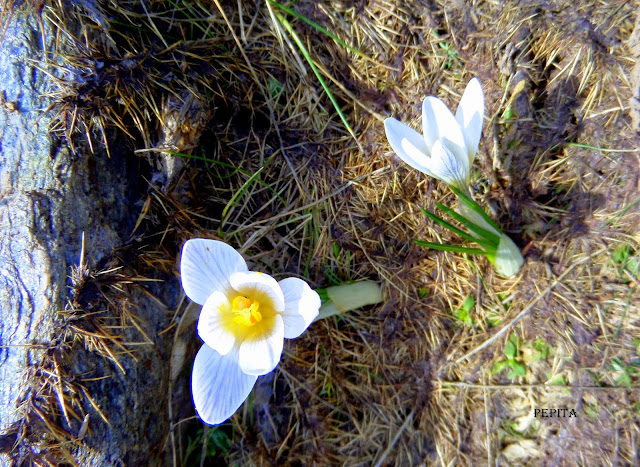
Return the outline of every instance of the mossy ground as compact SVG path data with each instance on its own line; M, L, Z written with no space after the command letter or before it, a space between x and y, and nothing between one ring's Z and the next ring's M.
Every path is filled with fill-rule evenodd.
M178 423L167 446L177 465L189 465L204 451L210 454L203 464L379 465L460 464L638 464L640 397L638 278L640 274L638 128L632 117L640 85L633 67L640 53L632 39L639 1L571 1L301 1L286 4L367 55L352 53L316 29L267 2L188 0L67 3L47 2L40 14L60 27L60 35L77 53L54 58L70 72L52 93L60 119L56 130L71 140L86 135L94 145L107 143L116 134L158 168L165 151L182 154L185 165L150 186L132 242L133 268L141 276L160 270L178 277L176 258L185 239L196 237L220 238L243 252L252 268L279 276L300 276L317 288L348 280L373 279L383 284L384 304L315 324L300 338L286 343L282 362L273 374L260 379L249 401L223 426L203 431L197 418ZM391 115L420 129L420 104L426 95L436 95L455 108L468 80L477 75L486 95L486 120L473 175L473 193L522 249L527 263L513 280L496 276L487 260L418 248L413 240L458 241L423 216L421 209L455 202L445 185L411 169L394 156L385 138L382 120ZM345 128L298 48L273 13L284 14L309 51L350 124L355 138ZM538 418L533 411L544 408L576 409L577 418ZM64 23L83 21L85 37L65 37ZM195 350L198 338L193 326L189 330ZM174 312L178 321L184 306Z

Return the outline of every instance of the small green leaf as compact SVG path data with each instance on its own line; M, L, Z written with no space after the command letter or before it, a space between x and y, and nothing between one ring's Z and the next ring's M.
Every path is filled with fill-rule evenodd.
M269 92L272 98L275 98L279 96L283 89L283 84L274 77L271 74L268 78L268 86Z
M640 277L640 258L634 256L629 258L627 263L626 266L627 272L628 270L631 275L631 276L637 279Z
M513 360L510 362L512 370L508 373L507 377L511 379L515 379L517 377L521 377L525 376L526 372L526 367L520 362Z
M539 338L534 341L534 360L539 361L546 360L551 352L551 346L543 339Z
M506 360L505 361L501 361L495 362L492 368L492 374L497 374L501 372L506 368L510 367L510 361Z
M589 416L593 418L599 418L599 412L595 406L589 405L584 405L583 408L584 412Z
M227 453L231 446L231 441L226 433L223 430L212 428L209 433L209 437L210 443L208 443L209 449L211 453L210 456L215 456L216 452L216 448L222 452Z
M627 372L623 372L620 376L620 377L617 378L616 383L619 386L624 386L628 388L632 387L631 386L631 380L630 376Z
M321 397L322 396L326 396L329 400L330 399L334 396L335 392L334 387L331 381L330 380L326 380L323 384L323 386L320 392Z
M475 304L475 298L473 295L469 295L464 301L462 305L462 308L468 313L474 308Z
M610 366L612 370L617 371L626 371L626 365L620 360L616 358L615 357L612 361Z
M509 310L509 309L511 305L512 295L507 293L498 293L497 295L505 309L505 310Z
M505 345L504 352L505 356L510 360L515 359L517 352L517 337L513 334L512 333Z
M513 118L515 114L512 108L510 107L504 111L502 115L502 118L506 120Z
M423 298L428 295L428 289L424 288L419 288L418 291L419 298Z
M334 242L333 247L333 254L335 259L339 258L340 254L340 247L336 244Z
M614 250L612 254L612 259L615 263L620 264L624 264L627 260L631 254L631 246L627 244L623 244Z
M472 319L467 311L462 308L460 308L454 312L455 317L460 321L472 327L473 323Z
M562 375L558 375L546 382L546 384L556 386L565 386L567 385L566 378Z
M465 324L469 326L473 326L474 322L472 317L471 317L470 313L475 305L475 299L473 295L469 295L464 301L463 303L454 313L457 319L461 321Z
M496 327L500 325L502 321L497 315L490 315L487 319L487 323L490 328L492 328Z

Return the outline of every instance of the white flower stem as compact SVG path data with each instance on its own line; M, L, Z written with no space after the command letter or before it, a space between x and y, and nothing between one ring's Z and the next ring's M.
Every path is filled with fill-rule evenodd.
M466 204L459 200L459 209L461 214L466 218L475 224L499 236L503 233L491 225L478 213Z
M474 223L486 229L499 235L499 240L494 258L488 257L498 274L506 278L510 278L516 275L520 270L524 263L524 259L519 249L511 239L506 234L490 225L482 216L462 201L459 202L462 215Z
M373 281L366 280L349 284L344 284L339 286L329 287L321 291L320 295L323 296L326 292L327 300L320 309L318 316L313 320L315 321L346 312L369 305L382 303L382 292L379 284Z

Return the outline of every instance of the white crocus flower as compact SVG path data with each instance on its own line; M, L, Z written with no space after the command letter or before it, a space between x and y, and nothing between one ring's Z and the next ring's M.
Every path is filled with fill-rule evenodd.
M321 302L319 296L302 279L290 278L278 281L266 274L248 271L247 265L241 255L229 245L219 241L204 239L194 239L186 242L183 248L180 267L182 284L186 294L191 300L203 306L197 326L198 334L204 342L195 359L192 376L192 392L196 410L203 421L210 425L220 424L233 415L250 393L258 377L272 371L280 361L284 338L295 338L302 334L317 315Z
M429 95L422 104L422 116L423 136L407 125L393 118L387 118L384 123L386 135L392 148L401 159L412 167L426 174L434 177L467 193L470 179L470 169L477 151L481 135L484 115L484 96L479 80L475 78L469 82L460 102L455 117L441 99Z

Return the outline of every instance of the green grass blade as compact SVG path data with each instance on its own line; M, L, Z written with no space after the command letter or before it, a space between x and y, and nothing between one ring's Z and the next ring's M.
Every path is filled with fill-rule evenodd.
M488 224L499 232L503 232L502 231L496 222L489 216L486 213L478 203L469 198L456 188L451 185L451 190L458 196L460 200L470 208L480 215Z
M620 153L624 153L637 152L640 148L625 149L621 149L605 148L593 146L585 144L571 142L567 142L563 144L565 144L568 146L603 151L601 152ZM555 146L559 147L560 145Z
M436 206L441 210L473 232L487 240L497 249L500 239L500 237L494 233L487 230L481 227L469 220L452 209L440 203L436 203Z
M236 172L239 172L247 176L251 176L251 172L239 168L229 163L212 159L206 157L172 151L162 151L176 156L194 159L232 169ZM286 202L278 192L273 189L270 185L260 178L259 177L256 181L261 185L267 189L284 204L286 204ZM229 175L221 178L229 178L235 174L233 173ZM266 167L270 161L270 158L265 165L260 170Z
M265 167L262 167L249 178L242 186L232 197L227 204L223 210L221 216L219 231L219 236L222 237L222 228L226 220L226 217L229 211L236 203L239 199L248 189L251 185L259 176Z
M303 15L288 7L272 0L268 0L270 4L279 8L284 11L308 24L320 32L326 35L350 51L369 61L375 62L375 60L359 50L349 45L333 33L317 23L312 21Z
M276 12L274 12L274 15L291 36L310 66L333 105L344 125L353 138L357 141L357 139L352 129L334 97L315 64L313 63L313 59L297 34L296 34L291 25L284 17Z
M455 245L445 244L436 243L418 240L414 242L420 246L438 250L444 251L473 254L477 254L485 256L489 256L492 254L489 252L481 249L469 248Z
M496 248L490 241L483 239L475 237L461 230L427 210L423 208L423 213L430 219L447 229L467 240L471 242L477 243L488 248Z
M632 202L627 206L621 210L618 214L614 216L603 224L603 225L596 230L600 232L605 228L617 221L625 215L629 210L633 208L640 203L640 197Z

